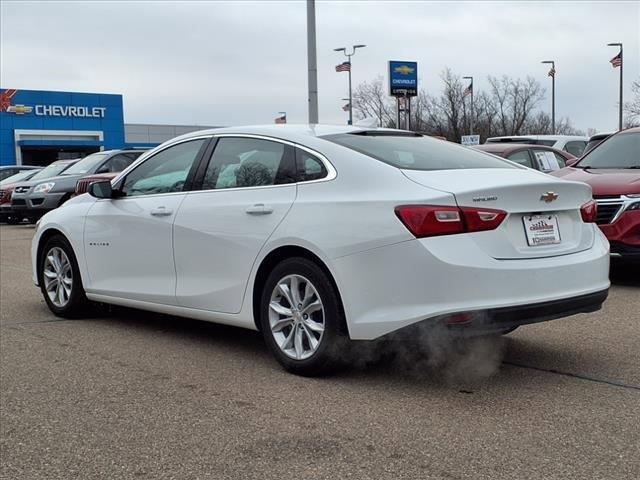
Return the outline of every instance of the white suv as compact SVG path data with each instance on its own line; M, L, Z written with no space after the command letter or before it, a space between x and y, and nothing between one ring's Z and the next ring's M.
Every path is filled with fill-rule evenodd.
M506 142L543 145L552 147L567 152L578 158L582 156L589 139L588 137L584 136L554 135L528 135L524 136L509 136L493 137L487 138L486 143L501 143Z

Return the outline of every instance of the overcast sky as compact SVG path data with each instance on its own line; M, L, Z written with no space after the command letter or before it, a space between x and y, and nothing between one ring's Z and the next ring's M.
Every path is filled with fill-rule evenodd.
M290 124L307 121L306 1L96 2L16 2L3 0L0 4L0 84L4 88L123 93L126 122L213 125L271 123L279 111L286 111ZM316 6L320 122L345 123L348 116L340 109L347 94L347 73L335 73L334 66L345 59L332 48L356 44L368 44L353 57L353 84L385 74L388 59L418 61L420 87L435 95L441 91L440 72L447 66L460 75L474 75L476 92L486 88L486 75L533 76L544 84L550 98L550 80L542 60L556 60L556 117L570 117L577 128L607 131L617 128L618 71L608 62L617 52L608 42L624 42L625 98L630 98L630 83L640 72L640 2L483 2L318 1ZM548 97L540 108L550 108Z

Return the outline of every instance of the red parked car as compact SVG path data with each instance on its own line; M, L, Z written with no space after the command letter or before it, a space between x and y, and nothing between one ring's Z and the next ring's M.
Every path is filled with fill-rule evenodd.
M552 175L566 179L584 182L592 186L593 196L597 203L597 223L610 242L612 256L618 256L630 259L640 260L640 128L632 128L618 133L609 137L588 153L575 164L552 173Z
M28 180L43 169L41 168L34 168L32 169L24 170L0 181L0 222L6 222L10 224L17 224L22 220L22 216L14 214L11 208L11 201L13 190L18 183Z
M90 184L98 181L111 180L117 176L120 172L112 172L108 173L96 174L86 176L79 179L76 184L75 191L73 196L81 195L87 192Z

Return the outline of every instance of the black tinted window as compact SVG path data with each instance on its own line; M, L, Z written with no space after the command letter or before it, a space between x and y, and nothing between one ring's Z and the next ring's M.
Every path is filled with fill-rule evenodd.
M189 173L206 139L200 139L181 143L165 149L151 157L138 166L126 176L121 191L124 195L129 196L177 192L182 191Z
M609 138L586 155L576 166L582 168L588 167L595 168L640 168L640 133L627 133L613 136Z
M587 144L587 141L569 141L565 146L564 150L576 157L580 157L583 153Z
M532 168L533 166L531 160L530 153L526 150L522 150L517 152L510 154L507 158L511 161L515 162L524 166Z
M292 183L296 181L295 176L295 167L291 153L283 143L259 139L234 137L224 137L219 139L205 174L202 186L203 190L262 186Z
M327 176L327 171L322 161L313 155L301 149L296 149L297 160L299 176L299 181L308 181L321 179Z
M106 173L110 172L113 173L122 171L132 164L135 159L140 155L134 154L119 154L112 157L108 160L100 167L96 173Z
M341 134L325 136L325 139L359 152L401 169L424 170L470 169L477 168L518 168L498 158L476 150L438 139L434 139L419 135L409 135L377 134Z

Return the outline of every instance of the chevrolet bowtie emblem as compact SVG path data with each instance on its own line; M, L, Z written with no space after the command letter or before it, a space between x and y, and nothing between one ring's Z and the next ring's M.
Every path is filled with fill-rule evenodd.
M558 197L558 195L551 191L550 191L540 196L540 201L544 201L545 203L549 203L556 200Z

